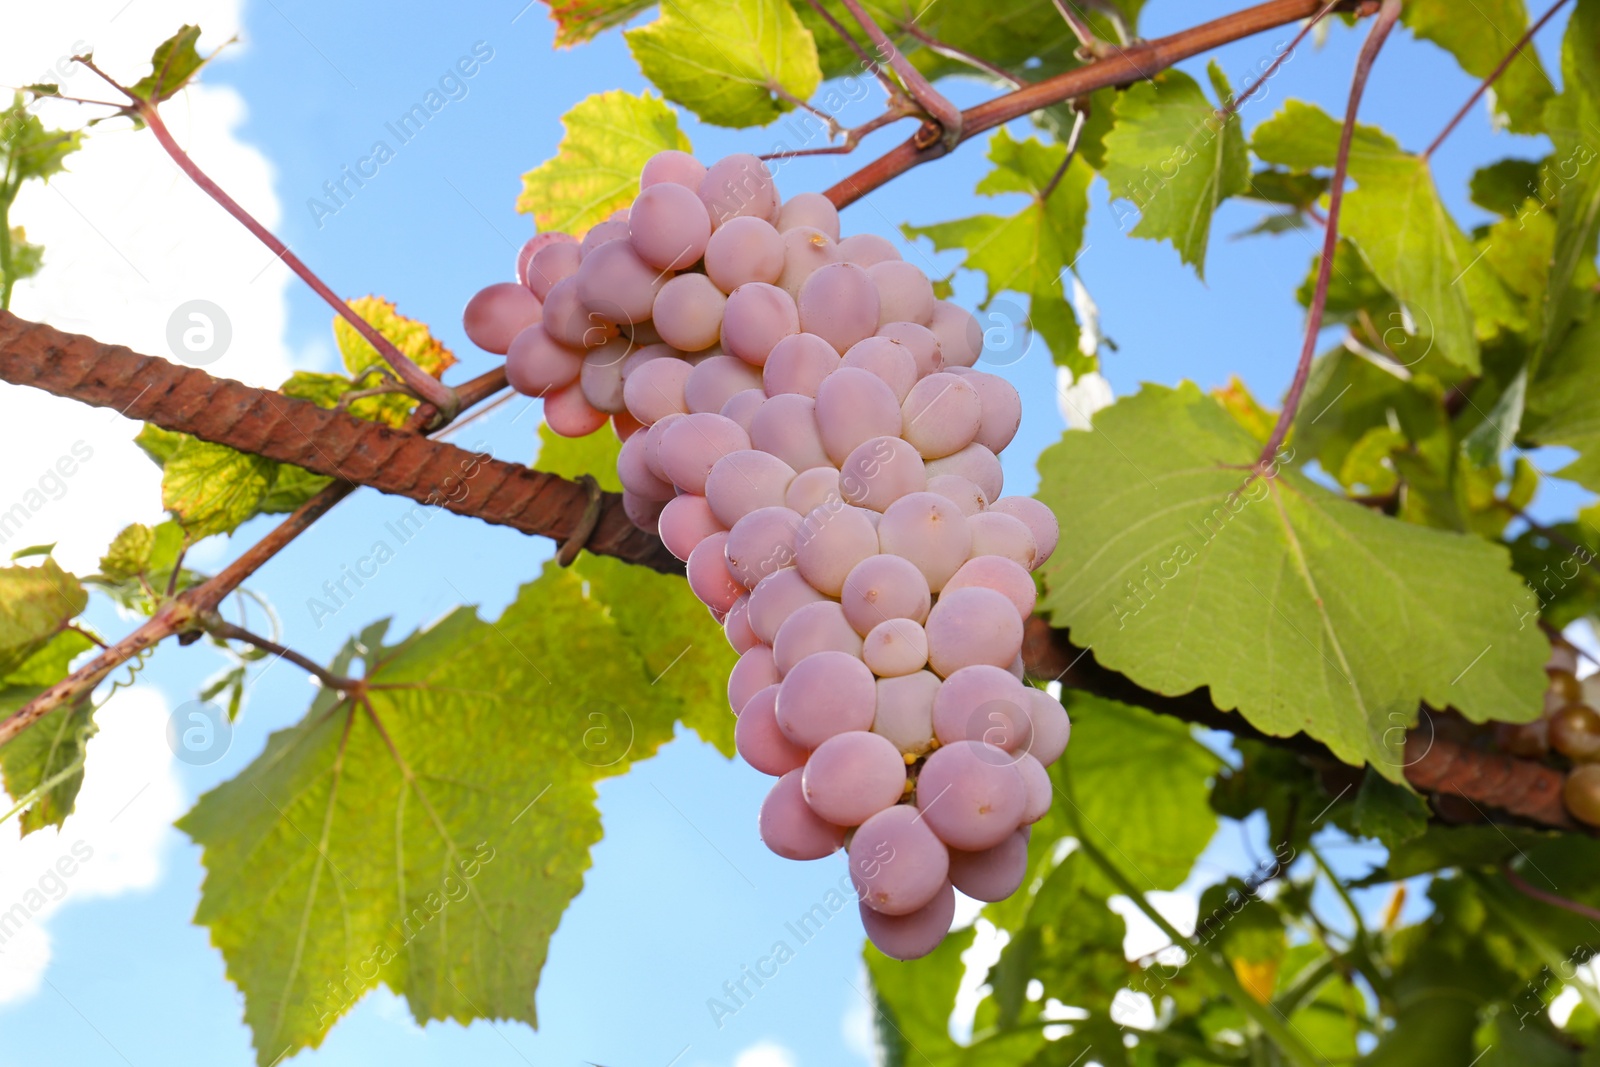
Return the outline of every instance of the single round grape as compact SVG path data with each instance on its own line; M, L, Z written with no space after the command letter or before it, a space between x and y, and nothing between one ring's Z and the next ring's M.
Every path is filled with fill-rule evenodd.
M711 355L695 365L685 384L685 400L691 412L718 413L735 394L748 390L761 388L761 374L741 360L729 355Z
M628 221L630 241L635 252L644 263L659 270L682 270L696 263L706 252L712 229L710 218L695 191L677 183L663 182L644 189L633 203Z
M546 299L550 290L556 283L574 275L581 264L582 252L576 240L569 235L561 234L567 240L560 242L554 242L537 249L529 261L525 274L525 285L542 301Z
M942 593L930 612L926 625L929 647L929 662L935 672L946 678L960 668L976 664L987 664L1002 668L1010 666L1020 649L1023 635L1023 624L1010 600L1001 593L986 588L972 587Z
M597 347L619 334L617 326L584 306L580 298L577 276L573 275L556 282L545 297L541 322L552 338L569 347L584 349Z
M796 472L777 457L753 449L731 454L718 461L707 476L705 494L715 516L726 526L730 527L745 515L758 508L783 505L786 491Z
M705 176L707 168L689 153L676 150L664 150L653 155L644 165L640 178L641 191L654 185L666 182L687 186L692 190L697 190Z
M969 518L984 511L987 506L987 501L983 493L975 484L964 478L954 475L945 474L928 478L927 491L935 493L955 503L965 516Z
M927 471L930 478L948 474L960 476L976 484L988 500L998 500L1003 492L1003 473L1000 462L995 454L980 444L975 442L954 453L940 458L927 461Z
M586 399L580 383L575 382L545 396L543 410L544 420L553 432L560 436L571 438L583 437L597 430L604 425L608 416L605 412L595 409Z
M542 396L551 391L565 387L577 379L582 367L582 353L559 343L549 335L544 324L540 323L526 328L513 339L506 356L506 374L508 383L518 392L532 396Z
M773 397L788 393L794 393L814 398L823 380L842 366L842 359L829 343L813 334L799 333L784 337L773 346L763 367L763 382L766 395Z
M1007 671L987 665L974 665L956 671L946 678L934 705L934 732L942 745L964 740L980 741L1014 755L1030 749L1033 732L1028 708L1029 702L1024 685Z
M942 592L948 593L962 588L977 587L991 589L1007 597L1016 609L1019 616L1025 619L1032 615L1037 599L1037 586L1027 570L1013 560L1000 556L975 555L960 567L944 586Z
M659 358L650 360L628 370L624 375L624 402L630 414L647 426L672 413L686 414L688 410L685 389L692 368L686 362L675 359Z
M729 293L747 282L778 283L784 269L785 253L783 238L773 226L763 218L744 216L728 221L717 229L704 249L706 275L724 292Z
M515 281L492 284L480 290L468 301L463 312L463 327L469 339L480 348L497 355L505 355L512 340L522 330L540 321L543 303L528 289Z
M830 503L838 507L842 502L839 486L839 472L831 466L816 466L800 472L792 482L786 494L785 505L803 515L808 515L817 508Z
M898 259L879 262L866 268L879 295L880 309L879 327L892 322L912 322L925 325L931 322L935 300L932 284L922 270L910 263Z
M901 755L891 742L871 732L855 731L835 735L824 741L806 761L802 776L803 795L814 811L827 822L844 826L859 826L874 816L897 804L903 794L907 775Z
M800 573L813 587L831 597L839 596L848 575L855 566L868 557L879 553L879 534L864 511L839 502L837 506L823 505L808 513L796 540L796 563Z
M1053 798L1053 787L1048 773L1043 764L1030 753L1022 753L1017 760L1016 767L1023 780L1026 798L1022 820L1025 826L1041 820L1049 811Z
M937 593L970 556L971 535L966 518L954 503L934 493L923 492L910 494L897 500L886 509L877 529L883 552L904 557L914 564L924 575L932 592Z
M874 334L878 327L879 299L871 278L863 268L852 263L833 263L818 268L804 282L797 300L800 330L820 336L842 354L859 341Z
M729 532L726 550L729 569L746 588L753 588L763 578L778 570L792 565L795 553L794 542L802 521L799 514L785 507L769 507L755 510L740 519Z
M856 657L844 652L830 650L816 653L802 660L784 675L778 695L777 718L781 730L794 744L813 750L830 737L843 732L870 729L877 697L874 680L869 669Z
M1042 563L1052 555L1059 539L1059 524L1054 514L1046 504L1032 498L1017 496L996 498L990 506L990 510L1017 518L1026 524L1034 536L1037 548L1036 565Z
M675 276L663 285L652 306L652 321L663 340L674 347L686 352L697 352L714 346L719 339L726 297L704 274L686 273Z
M918 672L927 665L927 639L923 627L909 618L888 619L872 628L863 640L862 659L875 675L881 678L905 676Z
M1002 377L979 371L972 371L963 376L963 380L977 391L982 405L982 423L974 440L996 454L1003 450L1015 436L1020 425L1022 414L1020 397L1016 389Z
M779 213L778 230L785 231L801 226L812 227L824 233L833 241L838 241L840 233L840 224L838 211L826 196L813 192L802 192L790 198L782 204Z
M778 217L779 197L775 183L766 164L754 155L740 153L727 156L710 166L698 187L698 192L717 228L736 217L750 216L771 221Z
M889 619L908 619L919 624L926 619L932 602L926 579L913 563L899 556L881 553L864 559L851 569L843 584L840 601L845 616L858 633L865 635L877 625Z
M1027 838L1018 830L992 848L977 852L951 850L949 858L949 877L954 888L974 899L986 902L995 902L1009 898L1021 885L1028 871L1028 855Z
M642 438L641 452L642 462L646 470L659 480L670 484L670 479L661 465L660 446L662 437L667 429L676 422L688 417L684 412L669 412L646 428L645 432L638 436Z
M981 425L982 411L978 392L961 377L945 372L925 376L911 388L902 407L903 435L925 459L932 460L955 454L973 442Z
M625 441L634 434L646 428L641 423L624 410L612 415L610 420L614 431L619 441Z
M839 241L841 259L865 268L881 262L899 260L900 256L893 243L882 237L874 234L864 233L845 238Z
M823 443L831 460L841 464L863 442L880 437L899 437L901 430L901 413L899 404L889 386L870 372L856 368L842 368L829 375L818 388L816 400L816 416Z
M770 685L751 697L737 718L735 726L735 743L738 754L751 766L762 773L777 777L805 767L809 753L788 740L778 728L775 714L778 685Z
M1018 828L1026 805L1026 789L1009 755L999 748L976 741L964 740L940 747L927 758L918 777L916 789L917 805L926 824L947 846L965 851L978 851L996 846Z
M799 322L793 301L780 289L767 283L751 282L740 286L730 294L725 308L720 340L725 351L756 367L763 366L774 346L784 338L799 332Z
M631 342L616 338L597 348L589 350L584 357L579 379L584 397L592 407L607 414L614 414L626 411L623 393L622 364L630 353Z
M706 479L712 467L723 457L749 448L749 437L738 424L718 414L695 413L675 422L662 433L659 449L659 460L661 468L673 485L686 492L704 494Z
M629 242L616 241L600 246L586 255L576 277L579 298L584 308L608 322L632 324L650 318L655 298L664 284L672 275L645 262Z
M707 537L691 552L686 564L686 574L691 591L704 603L715 611L726 612L743 591L727 567L724 554L727 533L716 533Z
M843 358L843 365L866 370L882 379L890 387L898 402L903 404L919 377L916 358L909 347L891 338L872 336L859 341L846 352Z
M779 675L786 675L801 661L817 652L836 651L855 657L861 656L862 639L846 621L838 604L830 599L798 607L780 626L772 647Z
M942 682L931 671L920 670L910 675L880 678L876 684L877 692L872 731L886 737L906 756L917 757L933 748L932 707Z
M807 225L783 230L781 236L784 248L784 266L777 283L796 301L806 281L814 272L824 266L840 261L836 244L824 231Z
M780 681L770 647L758 643L742 654L729 674L728 689L729 704L735 715L740 714L751 698L769 686L776 686Z
M724 532L724 527L714 518L704 497L690 493L676 495L666 503L659 522L660 537L670 552L678 559L686 561L693 550L706 537L718 532Z
M1551 747L1568 758L1580 762L1593 762L1600 758L1600 714L1590 707L1580 704L1573 704L1562 709L1549 719L1548 734Z
M657 534L660 515L664 506L662 502L647 500L625 490L622 495L624 512L630 522L638 528L652 534Z
M845 829L826 822L816 815L805 801L802 790L800 770L796 769L784 774L769 793L760 810L758 828L762 841L775 853L790 860L810 860L823 858L842 847Z
M617 240L626 240L629 235L627 219L612 217L597 224L586 233L580 243L580 249L585 258L598 247Z
M1563 787L1563 799L1568 812L1575 818L1589 826L1600 826L1600 764L1590 764L1577 765L1568 775Z
M636 369L646 363L661 358L678 358L679 352L671 346L661 343L648 345L635 346L621 362L621 371L624 381Z
M738 423L749 434L755 415L767 399L766 395L761 389L744 389L732 395L724 404L719 413Z
M841 491L847 503L881 513L896 500L909 494L923 492L926 487L926 475L922 459L911 445L898 437L877 437L864 442L851 452L839 469Z
M908 961L926 956L939 946L950 929L955 917L955 896L953 888L947 882L929 903L909 915L895 916L884 915L863 904L859 905L864 930L875 947L885 955L895 960Z
M848 846L849 872L863 906L881 915L909 915L933 900L947 883L949 855L945 846L912 806L897 804L881 809L859 825Z
M814 400L801 394L788 393L767 399L752 417L750 431L752 447L777 456L798 472L820 467L832 467L822 443L814 412Z
M827 598L816 590L793 568L784 568L761 579L751 591L749 612L751 628L762 642L772 644L783 623L798 609L809 604L824 602Z
M890 338L906 345L915 358L919 378L944 370L944 361L938 338L926 326L913 322L888 322L880 327L877 336Z
M1031 571L1037 563L1037 546L1031 531L1023 522L1009 515L991 511L969 517L967 521L972 534L972 553L973 557L998 556L1006 558Z
M971 367L976 363L982 352L983 332L977 320L970 312L948 301L936 301L928 326L939 341L945 367Z
M546 291L557 278L543 279L532 267L533 258L545 248L560 244L570 245L574 254L572 261L574 271L582 256L576 237L563 232L552 231L536 234L524 243L517 255L516 274L519 283L534 292L536 297L542 300L541 290Z
M1033 726L1033 739L1029 752L1046 768L1059 759L1069 743L1071 728L1070 720L1061 702L1042 689L1027 686L1028 709Z
M1562 706L1569 704L1582 703L1584 698L1583 685L1573 671L1563 669L1551 670L1547 668L1547 677L1548 691L1556 694L1563 701Z

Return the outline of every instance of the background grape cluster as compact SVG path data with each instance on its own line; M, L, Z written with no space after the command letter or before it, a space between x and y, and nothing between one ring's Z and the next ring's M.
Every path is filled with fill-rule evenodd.
M930 280L877 235L840 236L838 213L825 197L807 192L781 202L768 167L753 155L730 155L707 168L685 153L664 151L648 161L635 202L576 238L540 233L520 251L517 281L489 285L467 304L464 327L476 345L507 357L507 378L518 391L543 398L550 429L567 437L591 434L610 421L622 444L618 465L627 515L685 561L690 588L720 622L740 658L728 681L738 751L753 767L778 779L759 813L760 836L778 855L815 860L846 847L867 935L888 955L908 959L929 953L951 928L956 889L985 902L1012 894L1026 875L1028 827L1050 809L1048 765L1063 753L1071 728L1061 703L1023 681L1022 628L1036 601L1032 572L1050 556L1059 534L1053 513L1032 498L1003 496L999 453L1012 440L1022 416L1019 395L1004 379L974 369L983 339L973 316L936 296Z

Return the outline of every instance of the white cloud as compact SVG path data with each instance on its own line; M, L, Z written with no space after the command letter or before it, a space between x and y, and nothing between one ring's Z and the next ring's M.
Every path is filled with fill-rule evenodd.
M841 1031L845 1047L862 1060L874 1064L880 1061L872 1007L864 997L852 996L841 1020ZM871 978L863 964L859 970L859 975L854 987L859 990L867 988Z
M733 1067L797 1067L798 1062L793 1052L787 1048L772 1041L762 1041L739 1052L734 1061Z
M1077 379L1069 368L1061 367L1057 371L1058 406L1069 429L1080 430L1091 429L1093 415L1114 402L1115 398L1109 383L1100 373L1092 371Z

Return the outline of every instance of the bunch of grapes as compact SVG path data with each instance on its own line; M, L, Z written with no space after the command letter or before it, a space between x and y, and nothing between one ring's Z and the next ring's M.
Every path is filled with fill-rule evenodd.
M840 238L838 212L824 196L805 192L782 203L768 168L753 155L732 155L707 168L683 152L666 151L645 165L636 201L576 239L541 233L521 250L517 282L488 286L466 306L465 329L478 346L507 356L507 378L518 391L544 398L546 423L558 434L584 436L610 420L622 444L618 465L626 514L684 560L691 589L720 622L740 658L728 681L738 751L750 765L778 779L759 812L760 837L779 856L806 861L846 848L867 934L886 954L907 960L933 951L951 927L956 889L985 902L1009 897L1026 877L1028 828L1050 809L1048 766L1064 752L1071 726L1060 702L1023 681L1022 626L1036 604L1032 572L1050 556L1060 532L1052 512L1030 497L1003 497L999 454L1019 429L1021 400L1006 380L974 369L983 342L976 320L959 306L936 299L930 279L874 234Z
M1495 740L1502 749L1520 757L1541 759L1553 752L1571 762L1562 796L1570 815L1591 826L1600 826L1600 714L1593 705L1600 702L1600 675L1583 681L1576 678L1577 657L1575 648L1562 639L1552 640L1552 655L1546 666L1548 685L1544 698L1544 716L1531 723L1498 725Z

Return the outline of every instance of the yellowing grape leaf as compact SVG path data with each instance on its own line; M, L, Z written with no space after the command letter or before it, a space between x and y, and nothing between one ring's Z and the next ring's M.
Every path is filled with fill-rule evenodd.
M87 593L76 577L62 569L53 558L46 556L38 566L18 565L0 568L0 678L6 677L41 649L87 606Z
M195 540L214 534L229 533L255 515L271 487L277 465L274 461L188 436L164 464L162 480L162 504L182 526L189 537Z
M379 296L370 295L350 300L348 305L364 320L373 326L401 352L426 373L437 378L458 361L452 352L432 336L426 324L398 314L395 304ZM346 369L354 376L379 364L387 366L375 349L342 315L333 318L334 336Z
M655 21L624 33L630 49L645 76L668 98L711 124L735 127L767 125L794 106L788 98L807 100L822 81L814 39L786 0L667 0Z
M60 826L73 809L83 778L83 763L87 742L95 732L90 701L86 697L51 711L0 748L0 769L6 792L20 808L19 827L23 836L48 826ZM0 718L14 713L50 686L66 677L70 660L93 646L89 639L76 631L62 631L0 681Z
M1097 414L1093 433L1071 433L1040 457L1041 498L1069 521L1071 531L1046 569L1042 609L1103 664L1160 693L1179 694L1207 685L1212 701L1275 737L1305 732L1351 764L1367 762L1392 781L1402 778L1404 729L1417 721L1419 703L1458 709L1470 721L1530 721L1540 715L1547 644L1538 628L1536 599L1510 569L1505 550L1478 537L1413 526L1345 501L1290 468L1237 494L1261 446L1212 399L1187 382L1174 390L1153 385Z
M603 30L623 23L652 6L656 0L544 0L557 27L554 43L555 47L569 47L588 41Z
M660 99L648 93L635 95L616 89L586 97L563 116L564 134L556 156L523 175L524 188L515 205L518 211L533 214L540 231L558 230L579 236L618 209L629 204L638 193L638 178L650 156L667 149L691 151L689 140L679 130L675 113Z
M1402 9L1402 20L1416 37L1431 41L1455 56L1464 71L1477 80L1489 76L1509 52L1517 53L1496 81L1489 98L1497 115L1513 132L1534 133L1542 130L1541 111L1552 93L1551 83L1533 46L1515 48L1529 24L1524 0L1473 0L1468 5L1451 0L1407 0Z

